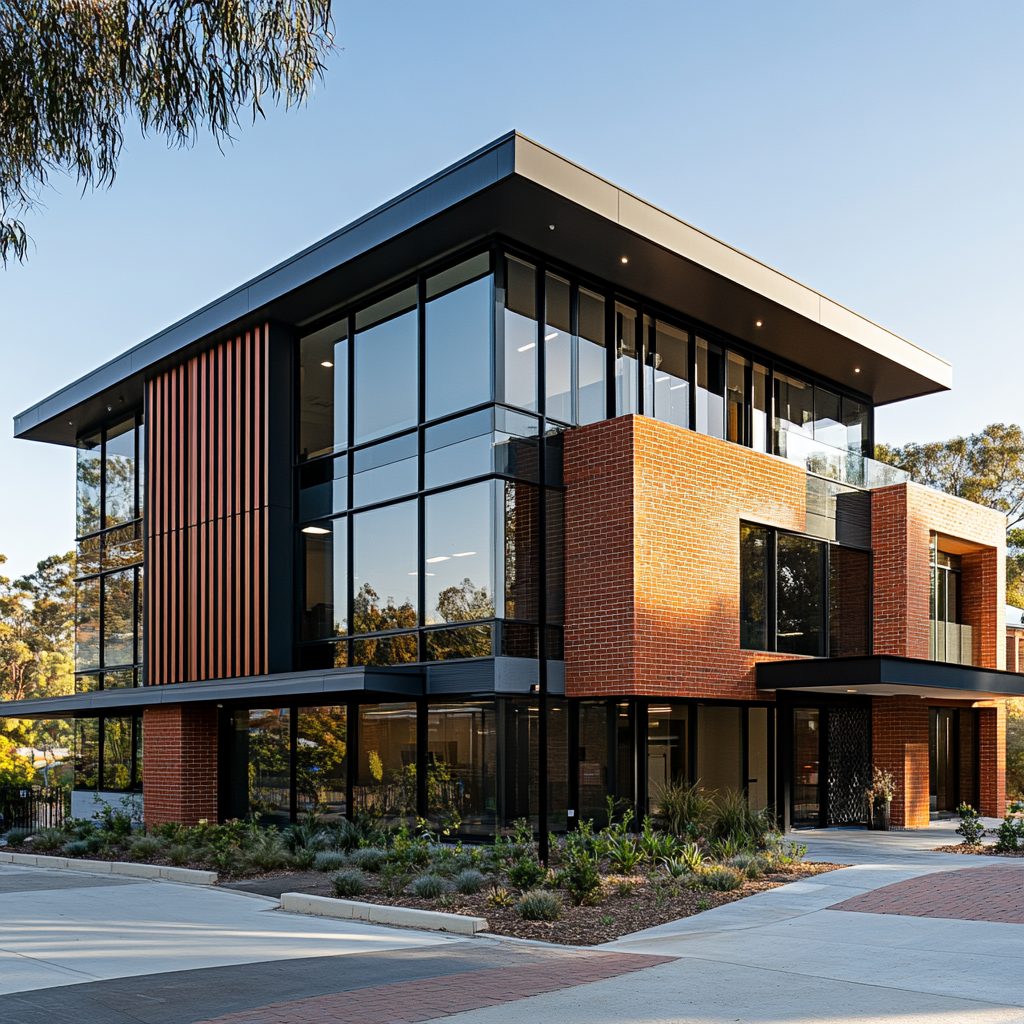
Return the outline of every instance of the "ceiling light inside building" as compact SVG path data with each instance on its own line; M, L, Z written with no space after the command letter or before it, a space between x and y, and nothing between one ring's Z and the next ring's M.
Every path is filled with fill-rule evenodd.
M463 557L471 556L477 553L474 551L466 551L468 552L457 553L453 553L452 557L456 558Z
M301 532L313 535L323 535L328 534L332 531L328 529L316 526L308 526L303 528Z
M557 331L545 336L545 341L549 341L554 339L559 336Z
M333 368L333 362L325 360L321 362L320 366L327 368Z
M854 368L854 370L855 373L860 373L861 371L862 370L858 367Z
M435 556L426 560L427 564L432 564L444 561L449 560L451 556Z
M758 320L757 322L756 320L756 325L759 329L762 325L762 321Z

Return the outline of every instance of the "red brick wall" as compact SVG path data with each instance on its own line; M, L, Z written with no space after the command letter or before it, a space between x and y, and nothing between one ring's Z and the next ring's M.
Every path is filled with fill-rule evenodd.
M891 824L897 827L926 827L929 823L929 705L918 697L881 697L872 699L872 756L874 765L887 770L895 777L896 789L890 810Z
M993 707L984 707L979 710L980 813L985 816L1002 817L1006 814L1006 791L1005 768L1006 738L1006 704L998 701Z
M1005 584L1001 568L1005 559L1005 516L985 507L915 484L901 484L872 492L872 543L874 558L874 652L927 659L929 654L930 589L930 542L932 532L985 548L963 554L964 619L973 629L974 663L980 667L1003 668L1005 664L1004 618Z
M144 812L146 824L151 827L168 821L195 826L201 818L215 823L218 818L218 741L217 712L214 708L167 705L145 708L143 721Z
M797 467L749 449L644 417L624 416L567 433L565 440L566 520L566 689L571 696L615 694L679 695L750 699L773 696L755 691L754 663L786 656L739 650L739 526L741 519L796 530L804 528L806 495L805 474Z

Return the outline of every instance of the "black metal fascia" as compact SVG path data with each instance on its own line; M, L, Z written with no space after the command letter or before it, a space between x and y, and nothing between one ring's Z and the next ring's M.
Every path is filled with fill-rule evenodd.
M808 659L757 663L756 684L758 689L771 690L829 686L859 687L872 685L911 686L1002 694L1009 696L1024 696L1024 673L1020 673L889 655L875 655L849 658Z

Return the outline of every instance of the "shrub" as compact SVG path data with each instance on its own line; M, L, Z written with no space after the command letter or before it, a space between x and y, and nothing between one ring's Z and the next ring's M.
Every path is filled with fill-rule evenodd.
M375 847L367 847L351 851L349 860L362 870L375 873L380 871L386 857L385 851Z
M32 843L33 849L42 851L59 849L65 841L65 836L61 829L57 828L43 828L35 836Z
M143 860L160 855L164 851L166 844L163 840L157 837L141 836L131 841L130 848L130 858L137 860Z
M404 864L387 862L380 868L379 879L380 883L385 890L392 895L396 895L404 890L412 879L413 875Z
M684 875L692 872L692 870L686 862L680 858L663 858L662 863L664 868L669 877L676 879L680 878Z
M88 841L84 840L74 840L64 845L64 851L68 856L75 857L81 857L91 852Z
M9 845L20 845L33 834L31 830L18 828L14 828L7 832L4 837Z
M724 866L719 866L702 871L699 876L704 887L712 890L726 892L735 890L743 886L745 879L744 874L735 868Z
M675 835L698 834L713 820L714 800L715 794L704 789L698 783L688 786L683 783L671 783L663 787L659 793L660 815L665 827Z
M679 859L688 871L694 872L699 870L704 864L706 859L697 843L686 843L679 852Z
M963 803L956 810L960 820L955 832L963 837L963 845L977 846L981 844L981 839L984 834L984 826L976 810L970 805Z
M178 843L170 846L167 853L170 863L175 866L181 866L187 864L192 858L192 850L189 846Z
M618 896L623 897L627 897L633 894L637 885L632 879L624 879L616 883L615 889Z
M1007 815L997 830L997 842L995 848L998 852L1012 852L1018 850L1022 841L1024 841L1024 820Z
M418 897L428 899L435 899L441 896L446 890L446 885L444 880L441 876L434 874L427 874L419 877L412 884L413 890Z
M480 892L482 888L484 879L482 873L474 868L465 868L453 877L452 882L454 889L459 893L463 895L473 895Z
M89 853L98 854L107 852L109 848L109 837L101 832L88 836L84 841Z
M346 867L349 861L348 857L340 851L328 850L315 853L312 866L315 870L323 872L334 871L338 871Z
M507 869L507 877L512 884L521 889L531 889L540 884L546 875L546 869L531 856L521 856Z
M582 852L578 852L568 859L566 866L561 873L561 880L574 905L580 906L594 901L601 889L601 879L595 858Z
M313 866L318 855L318 851L313 847L299 847L292 855L294 865L299 869L305 871L310 870Z
M523 920L544 921L556 921L561 917L562 909L562 899L555 893L543 890L531 890L524 894L517 905L517 909Z
M364 894L368 887L367 880L361 870L343 870L335 875L331 881L332 891L336 898L352 898Z
M275 870L283 867L289 863L290 858L284 843L280 835L274 832L261 832L252 842L246 851L246 858L250 864L258 870L265 871Z

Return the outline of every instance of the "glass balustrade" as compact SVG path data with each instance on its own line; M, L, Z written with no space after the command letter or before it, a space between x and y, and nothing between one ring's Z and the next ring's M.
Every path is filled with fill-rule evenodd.
M856 452L827 445L803 432L792 430L780 430L777 435L777 455L800 466L809 473L864 489L875 489L909 481L910 475L906 471L864 456Z

